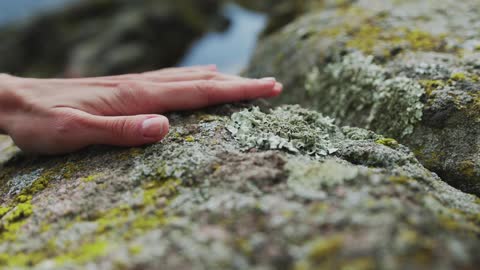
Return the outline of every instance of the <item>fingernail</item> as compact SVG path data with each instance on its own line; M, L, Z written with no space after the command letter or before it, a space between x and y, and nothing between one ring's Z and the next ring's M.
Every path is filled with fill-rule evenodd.
M273 77L264 77L266 78L262 78L259 80L266 81L275 81L277 80Z
M275 93L279 93L282 92L283 88L283 84L279 83L276 83L274 87L274 91Z
M144 137L154 138L158 138L159 137L163 134L165 122L165 119L161 117L153 117L155 118L150 118L144 121L142 125L142 133Z

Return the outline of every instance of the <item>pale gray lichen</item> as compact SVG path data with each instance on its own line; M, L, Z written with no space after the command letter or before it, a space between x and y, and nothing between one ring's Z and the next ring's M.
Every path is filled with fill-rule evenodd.
M232 115L232 120L226 127L236 139L242 147L247 148L272 149L285 150L295 153L299 153L306 154L317 157L325 156L333 153L337 151L333 143L334 141L344 137L338 128L333 124L334 120L316 112L303 109L297 105L290 105L273 109L268 113L264 113L257 107L241 111Z
M382 134L395 137L402 137L412 133L415 126L422 118L423 104L420 99L425 90L415 81L405 77L399 77L389 78L388 72L383 68L373 63L373 57L364 55L358 52L347 55L329 64L324 69L315 68L307 76L305 87L309 96L314 98L313 102L314 106L345 124L358 125L373 129Z
M325 190L334 187L341 185L347 181L354 181L362 169L367 169L353 166L335 159L328 159L322 163L314 162L309 162L304 160L300 161L291 161L287 163L286 168L289 172L289 176L287 182L288 187L293 190L296 195L308 199L324 199L326 196Z

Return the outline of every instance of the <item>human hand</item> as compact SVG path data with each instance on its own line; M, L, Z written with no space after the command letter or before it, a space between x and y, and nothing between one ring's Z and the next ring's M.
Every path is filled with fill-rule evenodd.
M105 77L70 79L29 79L3 75L0 79L0 91L4 91L0 98L0 130L10 135L18 147L25 151L46 154L57 154L70 152L95 144L101 144L123 146L138 146L159 141L167 135L169 127L168 118L158 114L171 111L195 109L217 104L260 98L266 98L280 95L283 86L272 78L258 79L249 79L218 73L213 65L204 67L174 68L144 73Z

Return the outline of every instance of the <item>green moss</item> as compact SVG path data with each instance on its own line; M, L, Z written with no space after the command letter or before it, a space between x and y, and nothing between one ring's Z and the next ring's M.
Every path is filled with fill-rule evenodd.
M32 197L31 195L20 195L16 197L16 201L22 203L24 203L28 201L31 201Z
M5 267L13 268L16 267L29 267L33 266L37 264L45 259L45 255L41 252L35 252L33 253L18 253L14 254L4 253L0 253L0 266Z
M193 136L189 135L185 137L185 141L188 142L194 142L195 140L195 138Z
M321 261L326 258L333 256L338 252L339 252L343 245L344 241L344 237L339 235L334 235L336 236L331 236L327 238L320 238L312 242L308 255L308 258L313 261Z
M81 166L78 165L72 162L67 162L61 167L63 167L62 174L63 178L67 179L71 179L77 172L81 170Z
M93 174L95 175L90 175L81 179L84 182L92 182L96 180L97 179L103 175L101 174Z
M462 161L459 165L459 170L464 176L473 177L477 174L475 168L475 164L474 162L469 160L464 160L466 161Z
M464 73L456 73L452 74L450 79L456 81L462 81L467 80L467 75Z
M29 200L28 202L18 204L9 211L5 212L3 218L2 223L0 226L0 242L7 241L14 241L17 237L18 233L22 227L26 223L25 219L33 214L33 207ZM5 207L3 211L7 211Z
M434 91L446 85L445 84L443 81L439 80L420 80L419 83L424 87L426 95L429 96L431 96Z
M97 242L89 243L85 244L76 249L65 254L59 256L55 258L56 264L62 265L68 263L73 263L81 265L85 263L93 261L99 257L106 255L108 250L109 244L105 241L95 241Z
M142 251L142 247L137 245L131 245L130 247L129 245L129 249L128 247L130 253L133 255L137 255L141 253Z
M369 270L378 269L375 262L372 258L368 257L363 257L365 258L358 258L351 261L348 261L341 264L340 269L341 270Z
M25 218L30 216L33 212L33 208L31 203L29 202L25 202L27 203L21 203L16 206L4 219L8 222L14 222Z
M407 184L413 180L413 179L410 178L405 176L391 176L387 179L390 181L397 184Z
M391 148L395 148L399 146L399 144L395 139L389 138L383 138L376 141L377 145L378 144L384 145Z
M168 179L150 182L144 185L144 190L143 201L145 205L155 205L159 197L171 197L177 193L177 189L181 184L181 180L174 178L168 178Z
M327 269L331 269L335 266L338 266L337 255L341 250L344 244L345 239L344 236L338 235L331 236L318 238L312 241L308 245L308 250L304 258L296 262L294 266L294 270Z
M9 207L0 207L0 218L2 218L6 214L12 209Z
M50 181L53 179L54 175L54 173L52 172L50 173L46 173L44 174L34 182L33 182L31 186L27 188L22 191L22 195L30 195L35 194L45 189Z

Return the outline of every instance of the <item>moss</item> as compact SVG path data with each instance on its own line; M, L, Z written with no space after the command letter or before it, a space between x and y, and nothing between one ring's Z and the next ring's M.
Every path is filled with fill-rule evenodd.
M320 238L313 241L308 254L308 258L313 261L321 262L324 259L333 256L338 252L339 252L342 247L344 242L344 238L340 235L331 236L326 238Z
M195 140L195 138L193 136L189 135L185 137L185 141L188 142L194 142Z
M35 194L45 189L50 181L53 179L54 175L54 173L53 172L49 172L44 174L34 182L33 182L31 186L27 188L22 191L22 195L30 195Z
M440 80L420 80L419 83L424 87L426 95L429 96L431 96L434 91L444 86L445 86L445 82L444 82Z
M168 179L150 182L144 185L144 190L143 201L145 205L155 205L158 198L163 197L170 197L176 194L178 186L181 184L181 179L169 178Z
M28 201L31 201L32 197L32 195L20 195L16 197L16 201L22 203L24 203Z
M469 160L464 160L466 161L462 161L459 165L459 171L464 175L469 177L473 177L476 175L475 164L474 162Z
M99 257L106 255L108 250L109 244L105 241L95 241L97 242L89 243L85 244L74 250L62 255L58 256L54 259L57 264L62 265L69 263L73 263L81 265L85 263L93 261Z
M6 214L12 209L9 207L0 207L0 218L2 218Z
M4 219L8 222L14 222L25 218L30 216L33 212L33 207L31 203L29 202L24 202L26 203L21 203L16 206Z
M369 270L378 269L373 259L368 257L364 257L366 258L358 258L351 261L348 261L341 264L340 269L341 270Z
M63 165L62 174L63 178L67 179L71 179L77 172L81 170L81 166L78 165L72 162L68 162Z
M138 245L130 245L128 249L130 254L135 255L137 255L141 253L142 251L142 247Z
M97 179L103 175L101 174L93 174L95 175L90 175L81 179L84 182L92 182L96 180Z
M343 34L348 37L345 46L351 49L356 49L367 55L372 54L386 58L393 56L392 51L395 49L402 48L411 51L433 51L442 52L447 51L445 39L446 35L434 35L421 30L404 27L385 27L382 21L386 18L383 16L379 16L372 18L372 16L359 25L361 26L353 25L349 22L322 30L319 34L331 38L335 38Z
M338 266L337 261L336 255L340 252L344 244L345 240L343 236L339 235L335 235L331 236L318 238L310 242L307 247L308 249L305 257L295 263L294 268L296 270L325 269L331 269L335 266Z
M397 184L406 184L410 183L413 179L410 178L406 176L391 176L387 179L390 181Z
M395 139L389 138L384 138L377 140L376 143L379 144L392 148L396 148L400 145L399 144Z
M0 226L0 242L7 241L13 241L17 238L18 234L22 227L26 223L26 219L33 214L33 207L30 201L18 204L9 211L5 212L3 218L2 223ZM3 211L7 210L5 207Z
M464 73L456 73L452 74L450 79L456 81L462 81L467 80L467 75Z
M4 253L0 253L0 266L12 268L19 267L29 267L33 266L37 264L45 259L45 255L41 252L36 252L32 253L20 253L14 254Z

